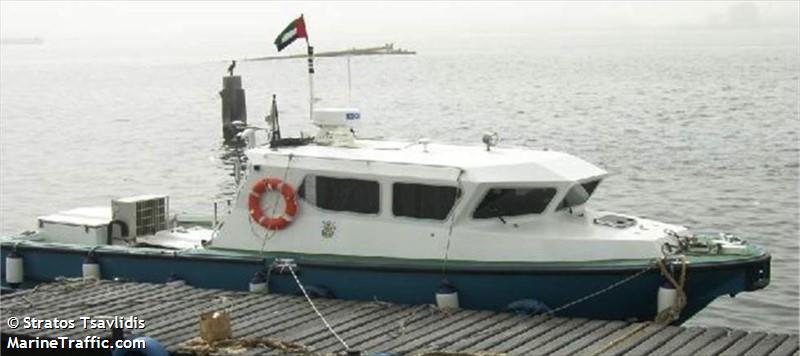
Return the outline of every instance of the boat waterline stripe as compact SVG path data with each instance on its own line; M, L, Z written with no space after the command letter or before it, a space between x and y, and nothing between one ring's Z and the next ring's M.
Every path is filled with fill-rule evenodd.
M547 274L564 273L568 274L581 273L599 274L618 273L629 273L641 270L651 260L620 262L616 264L608 263L592 263L572 264L539 262L535 263L509 263L466 261L448 261L448 270L454 273L506 273L519 274L540 273ZM425 261L406 259L397 259L376 261L375 258L352 256L330 257L279 252L270 255L269 258L295 257L302 266L322 268L355 269L416 272L440 272L441 268L440 261ZM94 250L95 256L117 256L125 258L145 259L152 258L159 259L172 258L227 263L263 263L264 257L244 253L235 256L235 251L219 249L217 253L212 250L207 253L191 252L177 255L151 251L138 253L132 253L127 249L104 250L102 247ZM765 253L760 255L725 261L709 261L693 262L687 266L691 270L704 270L742 268L752 264L769 263L772 255ZM84 256L90 247L80 247L25 244L18 244L16 248L20 251L61 254L66 253ZM9 250L13 245L2 243L3 250Z

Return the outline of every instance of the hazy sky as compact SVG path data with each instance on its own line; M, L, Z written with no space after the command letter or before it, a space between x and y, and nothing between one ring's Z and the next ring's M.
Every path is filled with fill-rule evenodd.
M270 1L224 2L160 2L150 1L128 2L19 2L2 0L0 4L0 37L42 37L47 51L31 52L31 58L108 58L131 59L149 57L206 60L256 57L276 54L272 41L287 24L303 12L312 43L320 51L357 47L367 47L393 42L399 47L426 52L464 50L478 51L509 50L521 44L541 48L568 48L580 46L644 44L671 45L676 43L706 46L733 42L737 45L800 45L800 1L754 2L717 1L705 2L686 1L618 2L423 2L419 1L371 2L274 2ZM5 47L1 53L5 60L24 51ZM303 53L304 45L287 48L286 53ZM712 28L714 32L684 33ZM673 32L683 32L678 41Z
M398 33L411 36L424 36L440 33L495 33L537 31L555 29L670 27L738 26L779 27L799 27L800 1L770 2L739 2L725 1L703 2L428 2L146 2L29 2L1 1L0 6L0 34L5 37L22 36L39 36L47 38L110 38L133 39L172 36L204 36L221 37L246 34L274 37L293 17L305 12L311 36L345 36L355 34L396 38Z

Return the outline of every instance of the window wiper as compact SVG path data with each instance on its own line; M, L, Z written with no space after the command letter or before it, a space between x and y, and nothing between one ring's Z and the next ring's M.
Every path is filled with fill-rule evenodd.
M500 214L499 215L500 211L499 208L494 204L490 204L492 205L487 206L489 212L496 213L497 213L497 216L496 216L503 224L507 224L507 222L504 217Z

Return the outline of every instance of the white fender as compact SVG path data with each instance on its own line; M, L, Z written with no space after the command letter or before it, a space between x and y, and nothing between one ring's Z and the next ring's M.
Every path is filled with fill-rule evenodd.
M445 280L437 290L435 296L436 302L438 307L443 309L450 308L460 308L458 290L447 282Z
M262 272L256 272L252 278L249 283L249 291L256 293L268 293L267 286L267 282L266 278Z
M90 254L83 260L82 269L82 275L84 279L101 279L101 273L100 266L96 259Z
M672 307L676 302L678 293L676 289L670 285L663 285L658 289L657 300L657 313L661 313L662 311Z
M6 260L6 266L5 270L6 274L6 282L11 285L14 286L21 284L24 280L23 261L22 256L12 251L12 252L7 255Z

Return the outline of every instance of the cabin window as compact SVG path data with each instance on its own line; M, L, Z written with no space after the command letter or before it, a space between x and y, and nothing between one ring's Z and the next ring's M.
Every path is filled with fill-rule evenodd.
M314 205L324 209L335 211L345 211L368 214L378 214L380 203L380 191L378 182L360 179L344 178L336 178L312 175L306 177L298 191L299 196Z
M438 186L421 184L403 183L395 183L393 186L393 215L398 216L425 219L444 220L449 214L453 207L458 194L458 188L450 186Z
M573 185L559 204L557 210L560 210L583 204L589 199L600 182L600 180L595 180L584 183Z
M480 219L523 215L528 214L539 214L543 212L555 195L557 189L553 188L493 188L488 191L479 205L473 214L473 218Z

